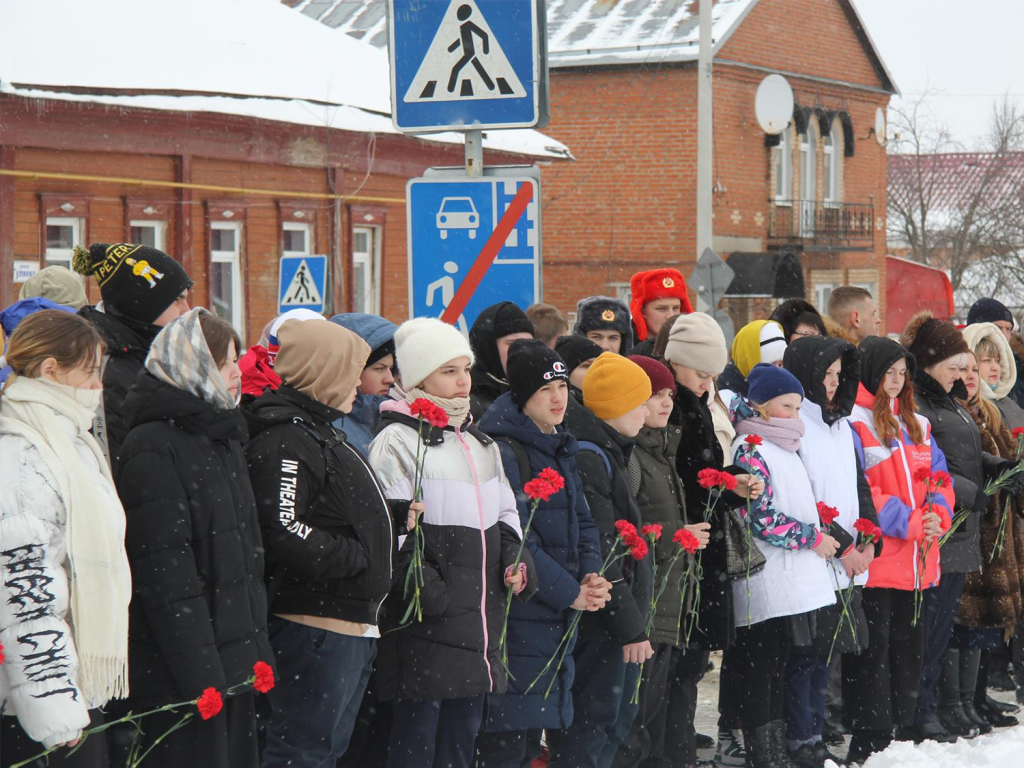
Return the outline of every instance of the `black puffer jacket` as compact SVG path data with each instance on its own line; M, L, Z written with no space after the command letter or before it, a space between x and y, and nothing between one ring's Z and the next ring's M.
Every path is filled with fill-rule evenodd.
M735 633L731 583L728 578L727 553L723 530L725 510L744 505L744 500L731 492L725 492L714 501L711 523L711 538L701 557L702 573L698 627L691 636L691 644L709 650L726 648L732 643ZM676 455L676 468L682 483L690 514L701 520L709 494L699 485L697 473L704 468L726 469L721 445L716 435L706 393L700 399L683 386L679 386L669 424L681 427L682 437ZM730 465L726 470L736 474L744 474L746 469Z
M98 330L107 346L105 366L103 372L103 410L106 433L105 437L109 452L113 477L117 475L118 458L129 429L124 410L129 389L133 386L143 366L153 339L162 328L98 310L92 306L84 306L78 314L90 321ZM95 435L103 442L103 434Z
M469 333L469 340L475 356L475 362L471 373L472 379L471 396L471 411L474 423L479 423L484 413L502 393L508 392L509 388L497 348L497 339L494 328L495 316L506 302L502 302L487 308L478 316Z
M257 501L263 538L266 547L271 588L271 612L334 618L377 625L379 608L390 590L395 533L390 511L393 507L404 523L409 502L385 500L383 490L368 463L345 439L345 434L331 425L343 414L284 384L275 391L266 392L251 404L249 418L252 438L246 449L249 471Z
M568 430L580 443L576 461L592 516L601 534L602 557L607 556L616 540L615 521L625 520L640 528L643 522L635 500L632 495L627 473L627 463L634 444L632 440L621 435L584 406L569 402L565 423ZM601 611L584 613L580 623L581 638L612 640L623 645L645 639L646 617L652 589L651 560L649 556L638 562L628 557L614 563L605 571L605 577L614 584L609 602ZM605 457L586 444L597 445Z
M676 454L683 430L676 424L663 429L644 427L637 436L634 454L640 467L640 484L636 494L636 500L645 525L660 524L663 528L661 537L653 549L658 568L657 579L653 586L656 591L665 577L670 560L679 550L679 546L672 540L677 531L685 525L687 521L683 487L676 469ZM675 644L679 635L680 577L686 564L685 560L679 559L674 566L664 592L658 602L650 638L653 642Z
M274 662L267 635L267 605L263 579L263 551L256 506L241 445L248 438L244 418L239 409L219 410L198 397L162 382L143 370L130 391L124 409L130 431L123 447L117 486L126 514L126 546L133 578L129 631L129 673L132 706L172 702L198 697L207 686L223 690L250 677L256 661Z
M972 417L953 398L967 393L961 382L957 381L951 393L947 393L933 377L919 368L914 377L915 393L918 413L930 420L932 437L945 455L949 471L952 477L957 511L970 508L975 514L969 515L960 527L942 547L941 566L943 573L966 573L980 570L981 564L979 514L986 510L989 501L983 490L988 480L995 478L1009 462L983 452L980 432Z

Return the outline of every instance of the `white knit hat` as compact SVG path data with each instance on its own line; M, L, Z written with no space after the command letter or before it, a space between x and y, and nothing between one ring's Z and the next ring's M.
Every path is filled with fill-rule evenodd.
M718 323L706 313L695 312L678 317L672 327L665 351L665 359L673 363L715 376L719 375L724 369L727 362L727 349L724 335Z
M773 364L782 361L787 347L783 330L777 322L767 322L761 327L759 335L760 349L760 363Z
M415 318L401 324L395 334L396 362L401 375L402 386L406 391L417 386L434 371L449 361L459 357L468 357L471 365L474 361L474 356L468 341L462 334L451 325L434 318Z

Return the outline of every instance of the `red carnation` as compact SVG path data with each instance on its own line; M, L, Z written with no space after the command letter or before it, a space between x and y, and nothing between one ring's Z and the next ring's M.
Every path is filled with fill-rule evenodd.
M649 552L647 542L642 538L638 537L630 543L630 553L635 560L639 561L644 559Z
M736 487L738 483L737 478L728 472L722 471L719 478L720 484L726 491L733 491Z
M551 485L556 491L563 489L565 486L565 482L563 476L551 467L547 467L540 472L539 478Z
M862 538L867 541L876 541L881 539L882 533L880 527L871 521L865 518L858 518L854 524L854 530L861 534Z
M615 527L618 534L627 544L631 538L638 538L638 534L635 525L626 520L620 519L615 521Z
M2 643L0 643L0 665L4 664L5 657Z
M207 720L217 715L223 709L223 700L221 695L214 687L208 687L196 701L196 705L203 720Z
M275 680L273 671L270 665L262 661L257 661L254 665L254 672L255 680L253 684L254 689L261 693L268 693L275 685Z
M698 481L701 487L706 489L710 489L719 485L719 471L713 468L706 468L698 472Z
M527 482L524 486L524 491L529 498L536 500L548 501L552 495L556 494L556 489L549 483L538 477Z
M825 527L831 526L831 525L839 515L839 511L835 508L828 505L820 501L817 504L817 509L821 521Z
M417 398L410 406L410 412L414 415L430 423L432 426L442 428L448 424L448 417L444 409L425 398Z
M1024 427L1016 427L1011 432L1012 436L1016 439L1024 438Z
M932 474L930 468L926 467L921 467L914 472L914 481L925 483L930 483L932 480Z
M763 440L760 436L755 434L751 434L745 438L744 442L751 446L759 446L763 444Z
M947 472L941 471L933 474L932 478L936 485L937 486L952 487L953 483L952 476Z
M673 541L676 543L689 554L693 555L699 547L699 541L695 535L690 531L684 528L679 528L673 537Z
M641 535L645 537L649 536L653 536L654 540L659 540L663 531L663 526L659 524L649 524L643 526L640 531Z

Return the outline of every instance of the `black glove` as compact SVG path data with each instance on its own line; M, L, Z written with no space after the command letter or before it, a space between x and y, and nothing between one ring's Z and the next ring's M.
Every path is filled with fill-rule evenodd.
M1004 489L1014 495L1024 492L1024 472L1015 475ZM1015 468L1020 464L1020 460L1007 460L1000 463L997 467L996 478Z
M989 497L985 493L983 489L979 487L971 510L975 513L982 513L988 508Z

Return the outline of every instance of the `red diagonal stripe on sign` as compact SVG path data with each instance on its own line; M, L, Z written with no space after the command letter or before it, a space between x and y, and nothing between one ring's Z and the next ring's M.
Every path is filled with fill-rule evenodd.
M482 249L440 320L453 325L465 309L470 299L503 246L519 218L523 215L533 198L534 185L529 181L524 181Z

